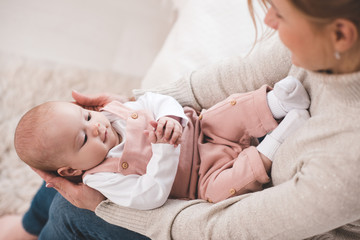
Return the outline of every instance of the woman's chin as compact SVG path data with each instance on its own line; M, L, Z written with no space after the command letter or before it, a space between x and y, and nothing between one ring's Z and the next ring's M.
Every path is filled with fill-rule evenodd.
M292 64L297 67L303 68L309 70L313 70L311 69L310 69L303 64L300 63L296 58L292 57Z
M296 57L293 56L295 55L292 55L291 60L292 60L292 64L298 67L301 67L298 62L296 58Z

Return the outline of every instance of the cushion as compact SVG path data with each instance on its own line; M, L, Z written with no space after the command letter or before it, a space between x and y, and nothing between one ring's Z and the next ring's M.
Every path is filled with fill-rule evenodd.
M178 9L178 18L166 39L164 44L142 81L141 88L148 88L177 79L190 71L195 70L205 65L213 63L227 57L238 55L242 56L246 55L251 48L255 38L253 25L249 13L246 1L232 0L227 0L226 3L216 0L189 0L182 4Z

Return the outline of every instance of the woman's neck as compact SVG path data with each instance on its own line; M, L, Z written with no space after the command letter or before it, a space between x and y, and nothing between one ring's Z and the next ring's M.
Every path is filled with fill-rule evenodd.
M336 64L332 70L333 73L338 74L342 74L358 72L360 71L360 57L359 59L360 52L355 49L353 49L353 52L344 53L337 61Z
M329 69L319 70L316 72L331 74L344 74L358 72L360 71L360 60L357 64L354 60L353 62L343 61L344 62L340 63L333 68Z

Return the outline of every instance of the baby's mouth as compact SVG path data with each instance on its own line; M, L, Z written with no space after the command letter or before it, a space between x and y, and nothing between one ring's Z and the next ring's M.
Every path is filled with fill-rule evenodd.
M105 143L107 138L107 130L106 128L104 134L104 138L103 142Z

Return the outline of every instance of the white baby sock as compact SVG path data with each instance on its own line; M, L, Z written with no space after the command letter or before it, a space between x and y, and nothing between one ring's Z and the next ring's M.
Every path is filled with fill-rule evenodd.
M295 109L306 109L309 107L310 103L309 97L305 89L299 80L291 76L288 76L275 84L273 90L267 93L267 101L270 109L275 119L280 119L284 117L290 110Z
M296 130L301 127L310 116L307 110L299 109L294 109L289 112L281 122L271 133L267 134L263 141L257 146L257 150L273 161L273 158L279 146L283 143L285 139L289 136Z

